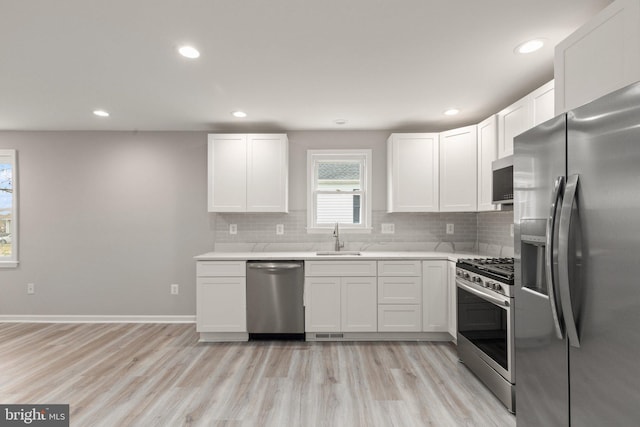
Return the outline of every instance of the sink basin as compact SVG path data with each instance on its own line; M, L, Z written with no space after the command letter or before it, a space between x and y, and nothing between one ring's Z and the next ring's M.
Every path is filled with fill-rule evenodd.
M315 253L319 256L358 256L362 254L358 251L319 251Z

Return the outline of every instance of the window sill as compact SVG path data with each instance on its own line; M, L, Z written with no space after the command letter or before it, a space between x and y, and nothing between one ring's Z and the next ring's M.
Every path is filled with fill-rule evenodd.
M340 225L339 230L340 234L372 234L372 228L370 227L352 228L348 228L344 225ZM329 227L307 227L307 234L331 234L334 230L334 226Z
M17 268L18 265L18 261L0 261L0 269L5 268Z

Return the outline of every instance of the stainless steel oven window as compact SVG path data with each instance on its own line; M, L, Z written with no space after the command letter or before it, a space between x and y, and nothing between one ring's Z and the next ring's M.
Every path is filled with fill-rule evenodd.
M509 315L507 307L500 307L458 287L458 332L466 338L505 370L509 370L509 336L508 323Z
M467 341L481 359L507 381L515 383L514 363L514 324L513 299L502 295L490 294L478 284L456 277L457 291L458 322L457 331L459 339ZM493 329L494 334L500 336L500 345L493 344L495 352L487 351L487 347L491 347L486 341L482 342L478 335L474 335L474 331L486 334ZM506 367L503 366L504 358L496 361L493 357L496 353L504 355L504 348L506 348ZM482 307L481 311L486 310L483 314L473 313L475 308ZM464 302L467 296L470 304L466 305L460 303L461 298ZM502 346L502 339L505 346L497 350L498 346ZM475 305L481 302L491 305ZM499 319L499 323L493 321L490 319ZM483 318L484 316L484 329L482 329Z

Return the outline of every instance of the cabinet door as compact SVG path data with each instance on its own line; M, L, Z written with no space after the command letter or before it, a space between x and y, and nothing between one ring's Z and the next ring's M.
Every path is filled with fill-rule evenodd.
M428 332L447 332L449 327L448 323L449 317L449 293L447 275L447 261L434 260L432 261L423 261L423 302L422 306L423 310L423 331Z
M246 325L246 277L206 277L197 279L197 332L247 332Z
M492 211L498 208L492 202L492 162L497 159L497 149L498 145L497 138L497 117L494 115L477 125L478 157L477 189L478 199L477 211Z
M554 81L552 80L536 90L529 95L531 104L533 125L534 127L554 117L554 100L555 102L554 93L555 95L554 86Z
M554 70L556 89L556 101L555 110L557 114L573 109L613 91L640 80L640 3L636 0L619 0L614 2L560 43L555 47Z
M334 277L307 277L305 280L305 331L310 332L337 332L341 330L341 283L340 278Z
M529 98L525 97L498 113L498 158L502 158L513 154L514 137L527 130L532 127L532 119L530 113Z
M286 135L278 134L248 134L247 139L247 203L246 208L247 212L288 212L288 140Z
M447 276L448 282L449 304L448 327L448 331L451 336L455 339L457 339L457 294L455 278L456 278L456 271L455 262L451 261L448 261L448 272Z
M388 141L388 183L387 187L388 195L388 202L387 207L389 212L437 212L439 208L438 134L432 133L424 134L392 134Z
M377 300L376 281L375 277L349 277L341 279L341 324L343 332L377 332Z
M226 134L209 134L208 139L208 212L246 212L246 168L247 150L246 135Z
M441 133L440 138L440 211L456 212L477 210L477 126L469 126Z

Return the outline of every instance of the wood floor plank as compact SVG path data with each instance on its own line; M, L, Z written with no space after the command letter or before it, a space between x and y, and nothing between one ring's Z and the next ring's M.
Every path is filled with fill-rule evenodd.
M515 419L487 389L458 361L454 346L449 343L389 342L374 343L332 342L317 343L293 342L200 343L194 325L142 324L0 324L0 402L4 404L18 403L69 403L71 426L302 426L306 427L343 426L451 426L514 427Z

